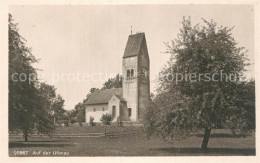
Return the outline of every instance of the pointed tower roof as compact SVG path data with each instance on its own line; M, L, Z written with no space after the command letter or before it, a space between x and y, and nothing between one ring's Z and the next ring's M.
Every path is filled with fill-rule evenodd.
M139 54L142 43L145 37L145 34L143 33L136 33L138 34L130 35L129 35L127 43L125 49L123 57L124 58L136 56Z

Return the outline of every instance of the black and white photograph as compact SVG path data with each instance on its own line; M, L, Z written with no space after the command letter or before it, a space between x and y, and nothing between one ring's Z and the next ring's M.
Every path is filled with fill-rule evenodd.
M242 156L258 160L257 117L256 93L257 63L259 48L256 43L259 34L256 12L258 0L250 3L232 4L210 4L136 3L79 3L23 3L8 4L5 15L6 29L0 32L7 37L3 45L7 45L6 53L1 53L1 63L5 62L1 74L6 74L1 83L1 88L5 89L6 103L1 100L1 105L6 114L0 113L5 119L6 131L7 157L120 157L153 157L188 158L192 156Z

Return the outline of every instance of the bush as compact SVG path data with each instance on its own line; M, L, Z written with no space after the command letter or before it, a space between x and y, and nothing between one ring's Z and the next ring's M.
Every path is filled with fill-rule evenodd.
M89 120L89 124L90 126L94 126L94 117L91 116Z
M120 116L118 116L117 119L117 123L118 127L122 126L123 124L123 123Z
M75 119L71 119L70 123L72 124L76 123L76 120Z
M100 120L103 124L108 125L110 125L112 120L115 118L111 115L113 114L105 113L107 114L103 114Z
M69 122L67 121L63 123L66 125L64 126L68 127L69 126Z

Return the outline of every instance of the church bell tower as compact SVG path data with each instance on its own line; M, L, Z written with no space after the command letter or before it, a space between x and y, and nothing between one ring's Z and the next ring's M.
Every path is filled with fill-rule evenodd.
M150 99L150 64L148 52L145 35L144 33L138 33L133 35L129 35L127 43L125 49L122 64L122 68L123 82L122 80L123 88L123 97L127 103L127 108L129 113L129 117L131 121L136 121L141 122Z

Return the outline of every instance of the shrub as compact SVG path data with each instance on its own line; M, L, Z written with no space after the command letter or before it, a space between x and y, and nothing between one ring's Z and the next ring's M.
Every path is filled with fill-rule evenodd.
M105 113L107 114L103 114L100 120L103 124L108 125L110 125L111 121L115 118L111 115L113 114Z
M94 126L94 117L91 116L89 120L89 124L90 126Z
M118 116L117 119L117 123L118 127L122 126L123 124L122 120L120 116Z
M70 123L72 124L76 123L76 121L73 117L73 119L71 119Z
M67 121L63 123L66 125L64 126L68 127L69 126L69 122Z

